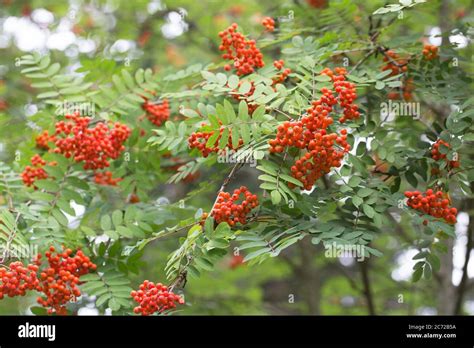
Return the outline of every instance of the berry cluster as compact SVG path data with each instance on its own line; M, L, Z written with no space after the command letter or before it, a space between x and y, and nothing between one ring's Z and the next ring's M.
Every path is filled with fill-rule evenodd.
M102 185L117 186L118 182L119 182L124 179L120 178L113 178L113 175L111 171L107 171L103 172L96 172L94 176L94 182L97 184Z
M439 150L439 146L442 145L448 148L451 146L446 142L440 139L438 139L433 145L431 151L431 155L432 157L435 161L446 160L449 169L450 168L457 168L461 165L460 164L459 160L457 160L449 161L446 154L442 154Z
M255 86L253 82L254 81L247 81L250 83L251 87L249 91L245 94L243 95L238 92L238 90L242 84L243 82L244 81L239 81L238 85L231 93L232 98L238 101L243 100L247 103L247 106L250 114L251 114L258 108L258 104L254 103L255 102L248 101L248 98L252 96L255 90Z
M262 21L261 24L265 27L265 31L272 32L275 30L275 22L273 18L269 17L265 17Z
M450 201L447 197L447 195L441 191L434 192L432 189L428 189L424 194L418 191L406 191L404 196L408 198L407 205L412 208L437 218L443 218L448 223L452 224L456 223L457 208L449 207ZM425 225L428 223L425 219L424 223Z
M246 187L242 186L238 189L234 190L233 194L226 192L220 192L211 214L217 223L226 222L231 226L233 226L238 223L244 224L247 223L247 215L259 204L257 196L252 194ZM236 203L240 200L243 193L244 197L241 203Z
M413 81L413 78L409 77L405 79L404 79L402 87L388 93L387 98L393 100L398 100L402 98L406 101L409 101L413 99L413 91L415 88Z
M384 55L383 61L387 63L386 65L382 67L382 71L391 70L391 72L389 76L393 76L398 75L402 73L407 72L408 68L407 65L409 60L400 58L400 56L392 50L387 50Z
M73 252L71 249L65 249L61 252L55 252L55 248L52 245L45 254L48 263L43 267L41 254L37 255L34 262L25 266L20 262L15 262L10 265L10 271L0 267L0 300L6 295L10 297L25 295L27 290L35 290L43 294L36 301L44 307L48 308L48 314L54 313L62 315L67 314L66 303L81 295L78 285L80 281L80 277L96 269L96 265L80 250L76 252L75 256L72 256Z
M423 49L422 52L423 55L426 60L432 60L438 57L438 47L434 45L426 44L425 44Z
M67 314L66 303L81 295L78 285L80 281L79 277L97 269L96 265L80 250L76 252L75 256L71 256L73 252L71 249L66 249L61 252L55 252L55 248L51 246L48 252L45 253L49 265L43 269L40 274L40 285L41 291L45 297L38 297L37 302L48 309L49 314L55 313L61 315ZM36 264L41 265L41 254L37 255Z
M360 114L358 110L358 107L354 102L357 97L355 85L351 82L345 81L345 76L347 73L346 69L342 68L335 68L334 72L328 68L326 68L321 71L321 74L327 75L332 79L333 83L333 87L338 96L337 100L340 106L343 110L343 116L339 120L339 122L343 123L347 120L356 119L360 117Z
M138 304L133 311L137 314L141 313L143 316L147 316L156 313L154 312L162 313L165 311L175 309L177 304L184 304L185 302L182 297L168 290L168 287L160 283L155 283L145 280L139 287L139 291L132 291L131 295Z
M47 129L41 133L41 134L37 136L35 140L36 142L36 147L40 149L46 150L50 150L49 143L53 143L56 141L56 137L54 135L50 135Z
M220 133L214 146L212 147L205 147L208 140L214 133L214 131L204 132L196 132L191 134L188 139L188 144L191 149L197 148L201 153L203 157L208 157L210 153L215 153L219 152L218 144L220 141L222 134L224 130L224 127L221 127L219 131ZM232 145L232 137L229 133L227 148L235 150ZM239 143L237 148L241 146L243 143L242 139L239 139Z
M81 117L77 115L67 115L65 118L73 122L61 121L56 124L56 135L57 139L55 143L56 147L54 152L63 154L67 158L72 158L77 162L84 162L83 168L86 170L90 169L94 170L109 167L109 159L116 159L125 148L123 144L129 136L131 132L127 126L116 122L113 127L109 128L105 123L99 123L93 127L89 127L90 121L90 117Z
M38 266L33 264L27 265L26 267L20 262L14 262L9 265L9 270L5 268L0 268L0 299L4 299L4 296L12 297L25 295L27 290L40 290L39 281L37 277Z
M244 35L238 32L237 31L238 25L234 23L227 29L219 33L222 40L219 50L227 52L222 55L222 58L229 60L233 60L233 67L237 70L236 74L240 76L249 74L254 72L255 68L264 67L263 56L259 49L256 46L255 40L247 40ZM232 66L228 64L223 68L227 71L231 70Z
M43 167L48 163L39 155L37 154L31 158L31 166L27 165L21 175L23 181L26 186L34 186L34 182L37 180L40 180L48 178L48 174L46 172ZM53 166L57 164L56 162L50 162L48 165Z
M284 69L284 61L282 60L276 60L278 61L274 61L273 65L277 70L281 71L281 74L279 74L272 78L273 82L274 85L278 83L283 83L291 72L291 69L288 68Z
M327 3L328 0L306 0L306 1L311 7L318 8L322 8L326 7Z
M170 113L170 109L168 100L164 99L161 103L157 104L152 103L147 99L145 97L145 101L142 105L142 109L146 112L146 116L150 122L159 127L160 126L169 119Z
M383 61L388 63L382 67L382 71L391 70L391 72L389 76L393 76L408 72L408 58L401 58L398 54L391 50L387 50L384 55ZM388 93L388 99L397 100L402 98L407 101L412 100L413 97L412 92L414 89L413 78L405 77L403 81L403 85Z
M337 68L335 75L330 69L325 69L322 73L326 74L332 78L338 97L335 96L333 91L326 88L321 89L322 95L319 100L313 101L312 105L307 111L307 115L296 121L287 121L278 126L276 138L269 141L270 153L282 153L286 147L292 146L306 151L295 163L291 168L292 176L301 181L306 190L310 190L316 181L322 176L330 171L332 167L339 167L346 152L350 151L350 146L347 142L347 131L343 129L340 135L328 132L328 128L333 122L333 118L329 116L335 105L339 103L344 110L344 114L341 118L341 122L350 119L356 118L360 116L356 105L352 104L356 97L354 85L345 81L345 70ZM290 187L295 187L290 182Z

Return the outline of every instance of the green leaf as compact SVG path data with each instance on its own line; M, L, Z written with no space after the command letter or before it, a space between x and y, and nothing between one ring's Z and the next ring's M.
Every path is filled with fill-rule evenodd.
M103 215L100 220L100 225L102 229L102 230L107 231L105 230L110 230L112 227L111 219L109 215Z
M348 185L352 187L356 187L361 183L362 179L360 177L356 176L353 176L349 179L348 184Z
M278 205L281 201L282 197L280 193L276 190L275 190L271 192L271 198L272 202L274 205Z
M412 282L417 282L421 277L423 273L423 268L419 267L421 268L416 269L413 274L412 277Z
M250 91L252 86L250 82L246 81L244 81L241 85L239 89L239 93L242 94L246 94Z
M112 214L112 221L115 227L117 227L121 225L123 220L123 215L122 211L118 210L115 210Z
M369 188L363 188L359 190L358 189L357 195L362 198L364 198L368 196L374 192L375 191Z
M286 181L294 184L298 186L302 187L304 186L302 182L297 179L285 174L280 174L280 178Z
M370 218L373 218L375 214L375 212L373 208L369 205L367 204L363 204L362 207L364 214Z
M241 136L244 143L244 144L248 144L251 140L250 130L249 126L245 123L242 123L240 127Z
M243 121L247 121L249 118L248 110L248 106L246 102L242 100L239 104L238 118Z
M34 185L40 189L43 189L50 192L58 192L60 189L59 185L55 182L46 179L44 180L36 180Z
M361 197L357 196L353 196L352 199L352 203L357 207L358 207L363 203L363 199Z

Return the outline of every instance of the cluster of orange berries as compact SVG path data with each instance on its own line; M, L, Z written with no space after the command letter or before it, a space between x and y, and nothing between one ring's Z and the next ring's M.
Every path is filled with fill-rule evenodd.
M94 177L94 181L95 183L100 185L117 186L118 182L122 181L124 179L120 178L113 178L113 173L110 171L106 171L104 172L99 172L95 173Z
M306 0L309 6L316 8L323 8L327 5L327 1L329 0Z
M426 60L432 60L438 57L438 46L435 45L425 44L423 49L422 52L423 55Z
M291 72L291 69L287 68L284 69L284 61L282 60L276 60L278 61L274 61L273 65L277 70L281 71L281 74L279 74L276 76L272 78L273 82L273 84L282 83L283 83Z
M245 38L245 36L237 31L238 25L234 22L229 28L219 33L222 41L219 47L219 51L226 51L221 57L227 60L233 60L233 67L237 70L236 74L240 76L249 74L254 72L255 68L259 68L264 66L263 55L257 47L255 40L249 40ZM229 72L232 68L230 64L228 64L223 68Z
M387 63L386 65L382 67L382 71L391 70L391 72L389 76L393 76L398 75L402 73L407 72L408 68L408 66L407 68L408 60L406 59L402 59L397 53L392 50L387 50L384 56L383 61Z
M45 254L48 263L42 268L42 255L38 254L32 264L28 264L26 267L20 262L15 262L10 265L10 271L4 268L0 268L0 300L6 295L10 297L19 296L24 296L27 290L35 290L41 293L43 297L38 297L37 302L44 307L48 309L49 314L55 313L61 315L67 314L66 304L75 298L81 295L78 285L80 281L80 277L92 271L96 270L96 265L80 250L76 252L75 256L72 256L73 252L71 249L65 249L61 252L55 252L55 248L52 245Z
M169 119L170 113L170 109L168 100L164 99L161 103L157 104L152 103L147 99L145 97L145 101L142 105L142 109L146 112L146 116L150 122L159 127L160 126Z
M35 140L36 142L36 147L40 149L46 150L50 150L49 143L53 143L56 141L56 137L54 135L50 135L47 129L41 133L41 134L37 136Z
M344 123L346 120L350 120L359 118L360 114L358 110L358 105L354 104L354 102L357 97L356 91L355 84L347 81L345 76L347 72L345 68L335 68L334 73L330 68L326 68L321 71L321 73L330 77L333 82L333 87L335 91L338 95L337 101L341 108L343 108L343 116L339 120L340 123Z
M38 153L31 158L31 166L27 165L21 175L23 182L26 186L34 186L34 182L37 180L48 179L48 174L43 168L47 163ZM54 161L49 163L50 167L58 164Z
M298 121L287 121L278 126L276 138L269 141L270 153L282 153L286 147L290 146L307 151L295 163L291 168L292 176L301 181L306 190L310 190L316 181L322 176L330 171L332 167L339 167L345 154L350 150L350 146L347 142L347 131L343 128L340 135L328 132L328 128L333 122L333 118L329 116L337 102L343 107L344 111L342 122L347 118L358 118L360 115L357 108L352 103L355 99L355 88L352 84L346 85L344 77L346 69L336 68L336 76L329 68L323 71L333 79L335 88L340 98L335 97L333 91L326 88L320 89L323 94L319 100L313 101L312 105L307 111L307 115ZM295 184L288 184L292 189Z
M418 191L406 191L404 196L408 198L407 205L412 208L437 218L443 218L448 223L452 224L456 223L457 208L449 207L450 201L442 191L438 191L434 192L432 189L428 189L424 194ZM426 225L427 223L426 219L423 223Z
M121 153L125 148L123 144L127 139L131 132L128 126L116 122L111 129L104 123L98 123L96 126L89 128L91 117L81 117L77 115L67 115L65 118L73 122L67 122L61 121L56 124L56 135L57 139L55 143L56 147L53 152L62 154L67 158L72 158L77 162L84 162L84 170L92 169L90 170L102 169L109 166L109 159L117 159Z
M245 186L241 186L239 189L235 189L232 195L227 192L220 192L211 214L217 223L226 222L231 226L233 226L239 223L243 225L247 223L247 216L253 209L259 205L258 197L250 192ZM241 203L237 203L241 198L242 194L244 197Z
M413 99L413 92L415 88L413 81L413 78L409 77L404 80L403 85L395 90L388 93L387 98L393 100L397 100L402 98L406 101L409 101Z
M389 76L393 76L408 72L408 59L404 58L400 58L400 56L392 50L386 50L383 60L388 63L382 67L382 71L391 70L391 72ZM388 93L388 98L394 100L399 100L402 96L404 100L408 101L412 99L413 97L412 93L414 89L413 78L406 77L403 82L403 85L395 90Z
M24 296L27 290L40 290L39 281L37 277L38 266L34 264L30 264L25 267L21 262L17 261L10 264L9 266L9 270L5 268L0 268L0 299L2 299L6 296L11 297L20 296Z
M438 139L433 145L431 151L431 155L432 157L435 161L446 160L447 164L449 168L457 168L461 165L460 164L459 160L455 160L451 161L448 160L446 154L442 154L439 150L439 146L442 145L448 148L451 146L446 142L440 139Z
M41 291L45 296L45 298L39 297L37 300L39 304L47 308L49 314L55 313L62 315L67 314L66 304L81 295L81 291L78 287L80 280L80 276L96 270L97 266L80 250L76 252L75 256L71 256L73 252L71 249L66 249L61 252L55 252L55 247L50 247L49 251L45 253L48 263L48 267L44 268L40 273ZM36 260L37 264L41 264L41 254L39 254Z
M221 127L219 131L220 133L214 146L210 147L205 147L208 140L214 133L214 131L202 132L196 132L191 134L188 139L188 144L191 149L197 148L201 153L203 157L208 157L210 153L215 153L219 152L218 144L222 136L223 130L224 132L224 127ZM229 133L227 148L235 150L232 145L232 137ZM242 139L239 139L239 143L237 147L241 146L243 143Z
M272 32L275 30L275 22L273 18L269 17L265 17L262 21L261 24L265 27L265 31Z
M155 283L145 280L139 287L139 291L132 291L131 295L138 304L134 309L134 313L146 316L156 313L154 312L162 313L168 310L172 310L176 308L176 304L184 304L185 302L183 298L169 290L168 287L160 283Z

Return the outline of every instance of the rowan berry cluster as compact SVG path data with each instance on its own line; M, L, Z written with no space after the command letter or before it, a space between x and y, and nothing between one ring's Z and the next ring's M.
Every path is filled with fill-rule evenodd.
M356 119L360 117L360 114L358 110L358 105L353 104L357 97L355 84L344 80L347 73L346 69L342 68L335 68L334 72L328 68L324 68L320 73L328 76L332 79L334 91L339 95L337 99L338 103L343 110L343 116L339 118L339 122L343 123L347 120Z
M408 58L401 58L398 54L391 50L387 50L384 55L383 61L388 63L382 67L382 71L391 70L389 76L393 76L408 72ZM405 77L403 80L403 85L388 93L388 99L397 100L402 98L407 101L411 100L413 97L412 93L414 89L413 79L409 77Z
M407 72L408 68L407 65L409 60L401 58L400 57L397 53L392 50L387 50L384 55L383 61L388 63L386 65L382 67L382 71L391 70L391 72L389 76L393 76L398 75L402 73Z
M448 148L451 146L446 142L440 139L438 139L433 145L431 150L431 154L432 158L436 161L445 160L448 166L448 168L457 168L461 165L460 164L459 160L457 160L449 161L446 154L442 154L439 150L440 145L442 145Z
M71 249L64 249L60 252L56 252L52 245L45 254L47 260L47 264L43 265L41 253L37 255L33 263L26 266L19 262L13 262L10 266L10 271L4 268L0 268L0 300L6 295L10 297L19 296L24 296L28 290L35 290L43 294L36 300L39 304L48 309L48 314L56 313L62 315L67 314L66 304L75 298L81 295L78 285L80 281L80 277L92 271L96 270L96 265L80 250L76 252L75 256L72 256L73 252Z
M34 182L37 180L48 179L48 174L43 168L47 163L38 153L31 158L31 166L27 165L21 175L23 182L26 186L34 186ZM53 166L57 164L56 162L50 162L49 165Z
M53 143L56 141L56 137L54 135L50 135L47 129L41 133L41 134L37 136L35 140L36 142L36 147L40 149L46 150L50 150L49 143Z
M211 213L217 223L226 222L231 226L233 226L239 223L243 225L247 223L247 216L251 211L253 209L259 205L258 197L250 192L245 186L242 186L238 189L234 190L233 194L226 192L220 192L216 202ZM245 196L244 197L240 204L237 202L241 199L241 195Z
M406 191L404 196L408 198L407 205L412 208L437 218L443 218L448 223L452 224L456 223L457 209L449 206L450 202L446 194L441 191L434 192L432 189L428 189L424 194L418 191ZM425 225L428 223L425 219L424 223Z
M422 52L423 55L426 60L432 60L438 57L438 46L435 45L425 44L423 49Z
M257 47L255 40L249 40L245 38L245 36L237 31L238 26L235 22L227 29L219 33L222 41L219 47L219 51L225 51L221 58L233 61L233 67L237 70L236 74L240 76L249 74L254 72L255 68L259 68L264 66L263 55ZM228 64L223 68L229 72L232 68L230 64Z
M275 22L273 18L269 17L265 17L262 21L261 24L265 27L265 31L272 32L275 30Z
M168 287L160 283L155 283L145 280L139 287L139 291L132 291L130 296L139 304L133 309L134 313L146 316L154 314L155 312L162 313L166 311L175 309L177 304L184 304L185 302L183 298L169 290Z
M289 145L305 151L291 168L292 176L302 182L305 189L309 190L319 178L330 171L332 167L339 167L346 152L350 151L350 146L347 142L347 131L343 129L340 134L328 132L328 128L333 122L333 118L329 116L335 105L339 103L344 111L341 122L347 119L358 118L360 115L356 105L352 104L356 97L354 85L345 81L345 69L336 68L334 73L328 69L323 70L323 73L331 77L338 96L337 98L332 90L325 88L321 89L322 95L320 99L313 101L312 105L307 111L307 115L296 121L287 121L278 126L276 138L269 141L270 153L282 153ZM290 187L295 187L290 182Z
M54 247L51 246L48 252L44 253L49 265L40 272L40 290L46 298L38 297L37 302L44 307L48 308L48 314L55 313L61 315L67 314L66 304L82 294L78 286L81 276L96 270L97 266L80 250L72 257L72 249L65 249L61 252L56 252ZM38 254L36 261L37 265L41 265L41 254Z
M306 0L306 1L311 7L318 8L322 8L326 7L327 3L328 0Z
M160 126L169 119L170 115L170 109L168 100L164 99L161 103L156 104L151 102L145 98L145 102L142 105L142 109L146 112L146 116L150 122L159 127Z
M110 171L107 171L103 172L96 172L94 176L94 181L95 183L100 185L117 186L118 182L122 181L124 179L120 178L113 178L113 173Z
M413 99L413 91L415 88L413 81L413 80L414 79L409 77L404 79L403 84L400 88L396 88L395 90L388 93L387 98L393 100L398 100L402 98L406 101L409 101Z
M274 85L278 83L283 83L291 72L291 69L288 68L284 69L284 61L282 60L276 60L278 61L274 61L273 65L277 70L281 71L281 74L279 74L272 78L273 82Z
M91 118L87 117L81 117L77 115L67 115L65 118L72 121L61 121L56 124L56 134L57 139L55 143L56 147L53 152L62 154L67 158L72 158L77 162L84 162L83 168L86 170L90 169L93 170L109 167L109 159L117 159L121 153L125 148L123 144L127 139L132 131L124 124L116 123L111 128L102 122L93 127L89 127Z
M219 131L219 135L216 142L214 146L210 147L206 147L206 144L209 138L215 133L214 131L196 132L191 134L188 139L188 143L190 148L192 149L196 148L200 151L203 157L208 157L210 153L215 153L219 152L218 144L220 141L223 132L225 128L221 127ZM232 137L229 133L228 139L227 148L235 150L232 145ZM239 143L237 148L243 144L242 139L239 139Z
M39 283L37 276L38 266L33 264L30 264L25 267L20 261L9 264L9 269L4 268L0 268L0 299L2 299L6 296L11 297L20 296L24 296L27 290L40 290Z

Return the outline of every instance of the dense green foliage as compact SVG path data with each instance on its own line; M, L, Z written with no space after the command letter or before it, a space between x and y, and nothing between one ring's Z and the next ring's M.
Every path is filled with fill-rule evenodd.
M384 1L329 1L325 8L311 6L311 1L171 1L152 14L147 12L148 1L115 1L106 6L85 2L73 10L66 2L44 1L16 2L3 6L0 17L21 16L30 9L47 8L56 16L51 28L58 26L60 18L70 18L77 37L94 39L97 46L93 52L72 54L59 50L22 52L13 44L1 49L1 74L0 99L8 104L0 112L0 240L5 249L33 245L42 253L52 245L81 249L99 266L96 272L83 276L82 292L96 297L95 305L101 314L109 307L114 314L131 314L134 306L129 293L145 279L167 283L187 300L176 313L180 314L412 314L431 308L442 314L467 313L464 303L474 298L472 273L469 280L466 252L462 267L453 265L453 245L460 239L470 252L474 223L473 98L471 45L459 48L448 40L451 33L472 35L472 13L467 13L468 1L401 1L386 7ZM360 117L340 124L337 112L330 131L348 130L347 142L353 147L341 164L317 181L313 190L305 191L290 170L298 155L294 148L280 154L269 153L269 140L274 139L279 125L288 120L298 120L333 82L321 70L345 66L348 80L356 85ZM64 155L37 148L35 139L44 129L53 135L57 121L64 120L66 102L92 110L92 123L120 122L132 129L124 150L109 166L114 178L122 178L116 186L98 185L93 173ZM267 64L251 75L240 76L224 70L218 33L236 21L241 32L255 40ZM210 212L220 191L230 192L244 184L260 201L245 225L228 226L202 214ZM443 191L454 207L471 219L458 219L457 227L438 218L422 214L407 206L403 191L425 191L432 187ZM188 146L188 137L199 132L214 132L205 146L229 149L229 135L232 147L245 151L251 163L227 163L215 152L206 157ZM20 174L37 152L50 164L44 167L49 178L35 181L36 188L24 186ZM172 116L159 127L144 117L144 98L159 104L168 100ZM326 251L333 245L360 246L362 262L341 262ZM433 26L441 29L439 57L428 61L421 52ZM34 297L1 300L0 314L23 313L34 303ZM165 38L161 27L169 22L169 13L180 14L188 29L175 38ZM397 75L385 69L388 49L407 59L407 70ZM406 280L392 275L405 251L415 251L408 256L417 261ZM419 114L395 115L397 111L382 112L385 106L405 102L419 108ZM278 72L271 62L282 59L291 72L285 81L275 84L272 79ZM449 160L440 162L432 158L430 148L439 138L450 145L439 150ZM411 100L389 100L389 94L411 84ZM265 32L260 23L264 16L277 18L275 32ZM124 52L110 48L119 39L132 41L137 45ZM453 286L451 276L457 266L462 279ZM86 301L69 304L72 314ZM449 161L460 160L459 168L449 168ZM13 260L1 258L4 266Z

